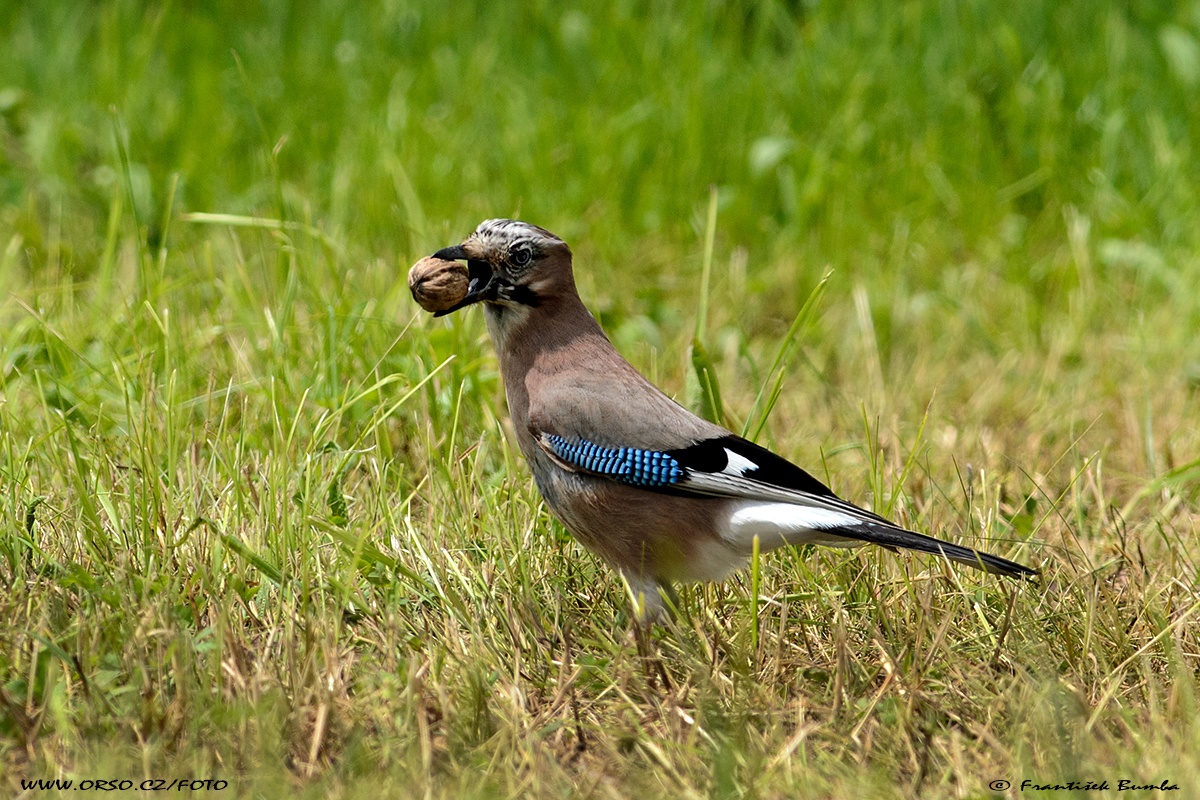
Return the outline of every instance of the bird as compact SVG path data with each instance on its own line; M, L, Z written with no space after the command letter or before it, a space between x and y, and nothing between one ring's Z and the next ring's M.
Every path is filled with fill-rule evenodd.
M617 571L625 579L640 617L660 617L675 597L672 584L722 580L749 562L757 539L762 553L787 545L854 547L870 544L917 551L1013 578L1032 578L1037 570L1006 559L911 531L838 497L829 487L787 459L687 410L648 380L617 351L581 299L575 283L571 250L561 238L538 226L518 220L492 219L483 221L462 243L437 250L431 258L466 263L468 280L463 299L434 314L439 317L482 303L487 329L497 355L515 438L546 505L577 541Z

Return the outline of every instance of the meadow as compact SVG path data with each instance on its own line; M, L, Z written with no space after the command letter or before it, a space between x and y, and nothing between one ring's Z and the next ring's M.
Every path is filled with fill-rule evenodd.
M191 797L656 797L769 798L1200 797L1200 2L886 2L336 3L0 2L0 796L83 797L96 780L123 782L104 796L154 797L154 781L216 780L183 790ZM404 280L409 265L493 217L522 217L571 243L581 294L621 351L670 394L800 463L844 496L911 527L1039 567L1040 579L1023 584L884 549L777 551L724 584L684 587L676 620L639 628L619 577L578 546L544 508L508 429L502 384L478 308L436 320L413 304ZM1117 790L1120 781L1179 789Z

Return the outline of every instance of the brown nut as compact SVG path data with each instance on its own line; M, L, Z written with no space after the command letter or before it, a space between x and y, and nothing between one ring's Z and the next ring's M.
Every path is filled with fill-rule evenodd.
M417 262L410 270L408 278L409 287L413 297L426 311L435 312L448 310L464 299L468 292L469 279L467 267L459 262L427 257Z

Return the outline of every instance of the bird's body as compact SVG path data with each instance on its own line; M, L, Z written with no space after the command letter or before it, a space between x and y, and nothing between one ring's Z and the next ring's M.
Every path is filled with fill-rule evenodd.
M869 543L920 550L991 571L1017 576L1035 572L1016 563L908 531L836 497L827 487L790 462L689 412L644 378L613 347L579 297L574 284L570 251L560 239L534 225L508 220L488 220L461 245L439 251L435 257L467 260L471 279L468 297L446 313L476 302L484 302L488 330L499 358L510 414L519 445L547 505L580 542L622 573L650 610L662 607L657 587L676 581L718 580L747 562L757 537L763 553L782 545L808 543L845 548Z

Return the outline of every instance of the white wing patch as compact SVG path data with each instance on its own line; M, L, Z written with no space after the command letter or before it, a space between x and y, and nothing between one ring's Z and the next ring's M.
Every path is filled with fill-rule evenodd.
M761 551L767 551L781 546L809 543L830 546L854 547L864 542L838 536L830 531L838 528L862 523L863 519L832 509L784 503L747 500L733 503L728 517L718 523L718 534L729 544L739 549L751 550L754 537L759 537Z
M758 469L758 465L747 458L738 454L727 448L724 448L727 458L727 463L725 467L722 471L726 474L738 476L744 476L746 472Z

